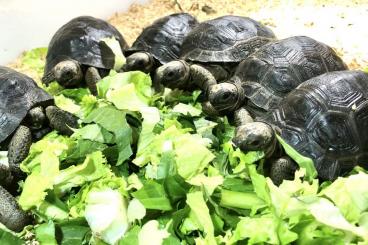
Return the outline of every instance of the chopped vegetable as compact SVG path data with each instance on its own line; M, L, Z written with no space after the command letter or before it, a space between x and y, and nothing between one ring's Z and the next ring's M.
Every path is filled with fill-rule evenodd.
M263 152L242 152L231 145L234 129L225 118L210 119L203 116L198 98L200 92L187 93L177 90L167 90L161 94L153 94L149 75L140 72L112 73L97 84L98 97L91 95L87 89L63 89L53 84L47 89L55 95L56 104L78 116L82 126L70 137L62 136L53 131L32 146L29 154L20 167L28 176L21 186L22 192L18 200L20 206L34 216L35 222L17 234L4 227L0 227L0 244L19 244L37 241L43 244L164 244L245 244L364 244L368 243L368 186L368 173L358 167L348 176L339 178L333 183L320 183L316 178L316 171L311 160L303 157L279 138L285 150L301 167L295 174L295 180L286 180L279 186L275 186L269 178L263 175L262 167L267 164ZM40 72L38 59L45 51L26 54L26 64L35 64L35 70ZM6 163L5 153L0 155L0 162Z

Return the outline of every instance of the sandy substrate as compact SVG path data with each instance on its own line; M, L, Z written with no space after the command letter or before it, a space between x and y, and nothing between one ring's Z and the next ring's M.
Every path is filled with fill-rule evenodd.
M260 21L270 26L276 34L278 38L283 38L296 35L307 35L334 47L352 69L364 68L368 66L368 0L362 1L315 0L303 1L281 0L283 1L261 0L224 0L220 1L216 0L199 0L195 1L181 0L153 0L145 5L134 5L125 13L118 13L111 17L109 21L117 27L131 44L139 34L144 26L148 25L157 18L175 12L185 11L194 15L201 21L228 14L248 16Z

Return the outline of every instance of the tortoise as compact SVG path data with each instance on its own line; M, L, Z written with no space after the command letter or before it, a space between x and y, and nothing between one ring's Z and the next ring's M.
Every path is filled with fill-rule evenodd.
M129 49L125 50L125 55L127 56L126 63L122 69L125 71L139 70L148 73L154 71L157 67L179 58L180 49L185 36L198 24L196 18L187 13L176 13L158 19L144 29Z
M154 81L170 88L188 89L189 90L199 88L205 90L211 85L229 78L237 64L251 54L258 48L274 39L275 35L269 28L250 18L238 16L227 15L211 20L203 22L196 26L185 38L182 45L180 60L170 62L158 68L154 76Z
M100 19L88 16L80 16L71 20L60 28L56 32L49 43L44 74L42 79L43 83L48 84L53 81L57 81L61 85L65 87L80 87L84 80L92 93L96 94L96 90L95 83L108 74L109 70L113 69L115 65L115 56L111 49L106 44L103 40L107 38L115 38L118 42L122 51L129 47L121 34L116 28L105 21Z
M297 165L281 151L281 147L275 137L276 134L280 135L286 142L301 154L312 159L321 180L333 180L351 170L357 165L367 168L368 164L368 74L361 71L335 71L320 75L304 82L286 96L275 110L251 123L245 124L237 128L235 136L233 140L234 144L244 151L253 150L263 150L271 161L270 168L270 177L276 184L280 184L283 179L292 179Z
M263 46L257 51L241 62L237 68L234 75L226 82L212 86L208 89L208 98L209 102L205 106L214 108L206 111L214 111L220 115L230 115L240 113L244 114L246 108L252 117L260 116L265 113L277 107L283 97L303 82L311 78L330 71L346 70L347 66L335 52L332 48L325 44L306 36L294 36L267 44ZM236 114L235 119L239 118Z
M77 118L68 112L62 110L54 105L53 97L39 87L33 79L21 73L6 67L0 66L0 143L3 149L8 149L8 159L10 171L16 178L20 178L22 173L19 167L20 163L27 157L33 139L37 139L49 132L51 128L55 129L62 134L70 135L74 132L70 129L78 126ZM7 174L2 173L3 181L9 180Z

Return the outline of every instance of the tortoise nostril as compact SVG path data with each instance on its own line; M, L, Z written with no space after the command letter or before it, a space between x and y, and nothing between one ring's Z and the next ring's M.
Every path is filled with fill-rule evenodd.
M173 71L169 71L167 74L168 77L170 78L174 76L174 72Z
M71 79L73 76L73 72L70 70L68 70L64 73L65 79Z
M144 66L144 63L146 63L142 60L138 60L137 63L138 66Z

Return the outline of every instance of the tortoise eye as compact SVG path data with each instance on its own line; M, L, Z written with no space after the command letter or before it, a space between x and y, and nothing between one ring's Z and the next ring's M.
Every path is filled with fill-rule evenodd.
M226 100L230 98L231 97L231 93L229 92L224 92L221 97L222 100Z
M261 141L256 139L249 144L254 147L258 147L261 143Z

